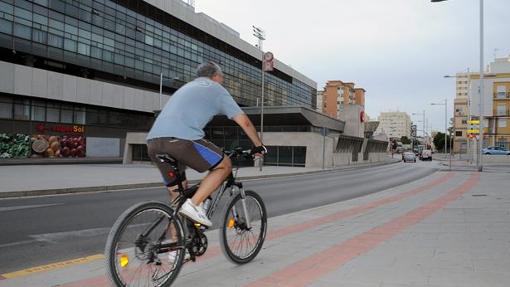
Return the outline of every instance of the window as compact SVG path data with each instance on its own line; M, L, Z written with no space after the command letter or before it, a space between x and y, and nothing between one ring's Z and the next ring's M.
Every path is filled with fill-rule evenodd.
M77 42L73 40L67 39L65 39L64 42L64 49L69 51L76 52L77 48Z
M5 98L0 96L0 118L8 118L8 119L12 118L12 108L13 110L12 100L8 98Z
M73 123L73 111L72 106L66 105L62 105L61 114L61 122L64 123Z
M82 125L86 123L85 120L85 108L81 107L75 107L74 114L74 123L77 124L82 124Z
M36 121L45 121L45 102L37 101L33 101L32 104L31 116L31 120Z
M19 24L16 23L14 27L14 35L18 37L30 40L31 38L31 28L27 26Z
M86 44L80 42L79 44L78 42L78 53L85 55L90 56L90 46Z
M506 105L504 104L498 104L497 106L497 110L496 114L497 116L501 116L506 115Z
M35 42L44 43L42 44L46 43L47 39L47 33L43 31L35 29L33 29L32 34L32 40Z
M60 106L59 104L47 103L46 110L46 121L49 122L59 122L60 120Z
M58 48L62 48L63 46L63 38L59 36L49 33L48 36L48 45L53 46Z
M497 89L496 98L501 99L505 98L506 96L506 86L497 86Z
M506 128L507 126L507 119L498 119L498 128Z
M22 101L15 101L14 104L14 119L21 120L29 120L30 118L30 104L28 100L24 100Z
M2 33L11 34L12 32L12 22L5 20L0 18L0 32Z
M462 131L456 131L455 136L458 137L462 137L463 135Z

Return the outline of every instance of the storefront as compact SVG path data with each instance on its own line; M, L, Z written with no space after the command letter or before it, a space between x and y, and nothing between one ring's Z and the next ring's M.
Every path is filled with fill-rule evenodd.
M4 159L13 158L39 158L43 157L52 158L79 157L121 157L126 133L130 131L147 131L152 124L154 118L153 114L91 106L44 99L40 99L4 94L0 94L0 158Z

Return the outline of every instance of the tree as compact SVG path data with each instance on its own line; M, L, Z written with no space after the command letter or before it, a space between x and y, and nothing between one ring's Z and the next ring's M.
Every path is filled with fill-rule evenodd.
M445 134L440 132L438 132L435 136L433 140L433 142L437 150L441 152L444 152L445 142ZM451 137L449 135L446 140L451 141Z
M406 136L402 136L401 139L402 144L407 144L405 145L410 144L412 143L410 139Z

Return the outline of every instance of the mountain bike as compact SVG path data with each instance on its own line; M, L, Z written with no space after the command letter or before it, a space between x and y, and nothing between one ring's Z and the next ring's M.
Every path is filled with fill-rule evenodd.
M108 236L105 252L107 275L112 283L116 286L170 286L177 277L184 263L194 261L205 253L208 247L208 240L205 232L208 228L179 215L179 210L185 201L196 193L199 183L187 189L183 188L183 179L178 169L178 162L165 154L158 154L157 158L162 162L170 165L172 176L176 177L178 188L178 196L168 204L154 201L138 203L124 211L115 222ZM213 198L209 197L204 202L208 217L212 218L224 194L229 195L225 210L221 220L219 235L221 249L226 258L237 264L244 264L253 260L261 249L265 239L267 227L267 214L263 200L256 192L244 189L242 182L236 181L238 165L233 172L229 175ZM251 158L250 151L238 148L225 153L232 159Z

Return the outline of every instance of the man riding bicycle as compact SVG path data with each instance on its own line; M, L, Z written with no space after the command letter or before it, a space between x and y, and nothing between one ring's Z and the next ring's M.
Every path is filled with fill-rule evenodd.
M244 131L255 146L251 153L260 156L267 152L250 120L233 99L229 92L222 85L224 77L220 67L215 62L207 62L198 66L197 71L198 78L183 86L174 93L157 118L147 137L148 147L148 153L151 159L158 167L172 199L177 196L176 178L171 171L168 165L160 162L156 154L167 154L179 162L179 169L182 173L181 178L185 179L184 169L188 166L200 172L210 171L201 182L196 194L184 203L179 212L194 221L207 226L212 226L211 222L207 217L201 203L218 188L231 172L232 166L230 159L214 144L204 139L205 134L203 129L214 116L221 114L236 122Z

